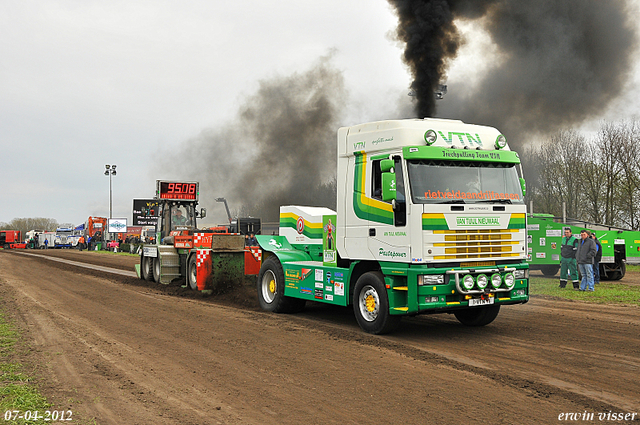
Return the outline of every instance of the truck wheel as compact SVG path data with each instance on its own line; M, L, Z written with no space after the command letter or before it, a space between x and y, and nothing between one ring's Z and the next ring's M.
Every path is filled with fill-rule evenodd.
M197 272L196 255L194 254L189 258L188 267L187 278L189 287L193 290L198 290L197 283Z
M476 327L480 326L484 326L492 322L497 316L500 310L500 305L492 305L492 306L472 308L455 311L454 314L459 322L466 326L472 326Z
M143 256L141 258L141 279L149 281L153 281L152 268L152 258Z
M258 298L261 308L267 311L278 313L293 313L301 311L304 308L306 300L284 296L284 274L282 266L279 260L274 256L270 256L263 264L260 270L257 281L257 286Z
M555 265L543 265L545 266L541 266L541 270L544 275L547 276L554 276L556 275L560 268L559 266Z
M626 272L626 263L622 262L619 267L618 271L615 272L615 276L611 278L613 279L611 280L620 280L625 276Z
M361 328L366 332L374 334L384 334L394 331L399 325L401 321L401 316L391 315L389 311L389 302L384 282L384 276L379 272L367 272L361 276L357 280L353 296L353 306L356 319Z
M161 271L160 258L158 257L154 258L153 259L153 279L156 283L160 283L161 273Z

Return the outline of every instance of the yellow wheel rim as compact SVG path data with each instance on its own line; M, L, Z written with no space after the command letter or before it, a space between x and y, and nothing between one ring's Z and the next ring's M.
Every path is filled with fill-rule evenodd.
M275 293L276 289L276 285L275 280L271 280L269 283L269 290L272 294Z
M370 312L376 311L375 310L376 306L376 302L374 297L372 295L368 295L365 300L367 310Z

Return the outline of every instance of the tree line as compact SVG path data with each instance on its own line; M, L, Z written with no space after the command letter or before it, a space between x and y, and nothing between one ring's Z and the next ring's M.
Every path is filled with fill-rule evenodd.
M49 218L15 218L8 223L0 222L0 230L18 230L22 232L21 234L23 239L26 237L26 232L33 230L55 231L59 226L57 220Z
M524 150L522 162L527 186L526 200L529 206L532 201L534 212L547 213L562 217L562 204L566 202L566 217L585 221L636 230L640 229L640 123L635 120L615 123L607 122L602 124L595 136L588 138L574 130L562 130L536 146L530 146Z

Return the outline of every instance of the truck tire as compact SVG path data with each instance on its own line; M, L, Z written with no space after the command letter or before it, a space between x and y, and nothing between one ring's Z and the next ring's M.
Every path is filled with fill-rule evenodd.
M401 316L390 314L389 303L388 297L384 283L384 276L379 272L367 272L358 278L353 295L353 307L356 319L362 330L369 333L376 334L383 334L391 332L397 329L401 321Z
M197 281L197 272L196 255L194 254L189 258L188 265L187 278L187 282L189 286L192 290L198 290Z
M555 276L561 267L557 265L544 265L540 267L542 272L545 276Z
M150 257L142 256L141 259L141 279L149 281L153 281L152 268L152 258Z
M626 265L625 263L621 263L615 271L610 271L607 276L607 280L621 280L624 276L626 273ZM605 280L603 279L601 277L601 280Z
M284 274L282 266L280 262L276 256L271 256L264 261L258 275L257 286L258 298L261 308L267 311L278 313L293 313L302 311L306 303L306 300L284 296Z
M454 314L459 322L466 326L471 326L475 327L484 326L494 321L500 310L500 305L490 305L492 306L478 307L455 311Z
M152 272L153 276L152 277L154 282L159 283L160 283L161 275L161 268L160 259L159 257L155 257L154 259L153 257L152 268Z

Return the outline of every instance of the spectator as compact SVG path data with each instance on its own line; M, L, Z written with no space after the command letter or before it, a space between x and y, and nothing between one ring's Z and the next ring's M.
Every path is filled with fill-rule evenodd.
M602 257L602 246L600 241L596 238L596 233L592 231L591 234L591 238L596 242L597 252L594 261L593 269L594 273L594 284L599 284L600 280L599 265L601 261Z
M582 276L582 280L580 286L580 291L594 291L593 264L597 249L594 240L590 238L590 232L584 228L580 234L581 240L578 244L578 248L576 254L576 258L579 270Z
M571 279L575 290L579 290L578 267L576 260L576 254L578 243L577 237L573 236L570 228L565 228L564 232L565 234L561 243L561 263L560 288L565 288L567 283L567 278Z

